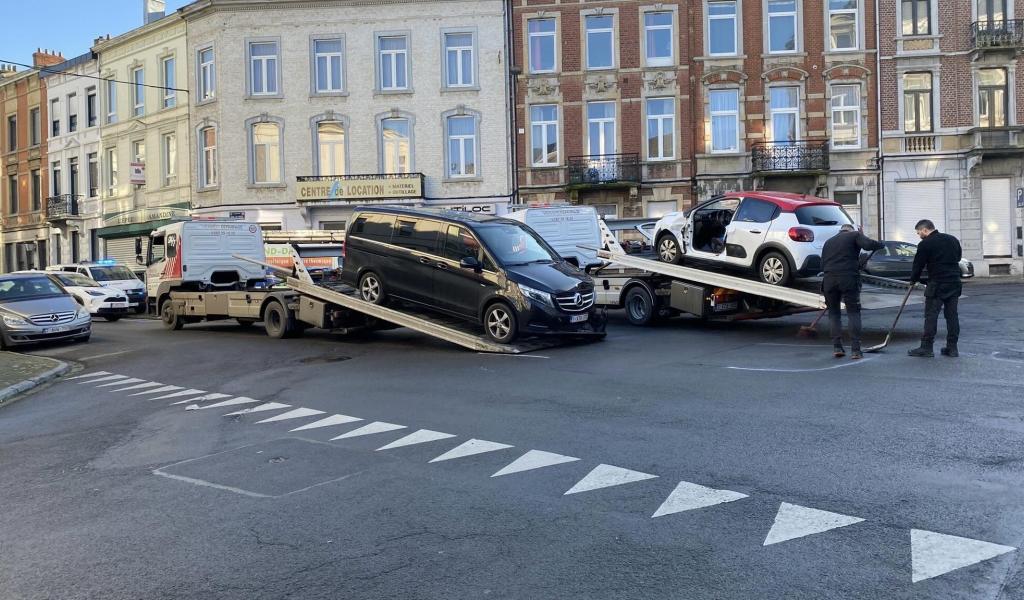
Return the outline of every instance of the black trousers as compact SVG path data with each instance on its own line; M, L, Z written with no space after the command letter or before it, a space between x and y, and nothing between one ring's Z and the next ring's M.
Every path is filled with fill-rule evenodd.
M846 304L847 315L848 319L852 346L856 349L860 348L862 327L860 297L861 285L859 273L853 272L844 272L842 273L825 273L822 284L822 289L830 319L831 336L834 344L840 344L842 340L842 328L841 315L842 303Z
M922 345L933 345L937 332L939 311L943 312L946 322L947 344L957 344L960 332L958 313L958 300L962 291L962 282L929 282L925 292L925 319Z

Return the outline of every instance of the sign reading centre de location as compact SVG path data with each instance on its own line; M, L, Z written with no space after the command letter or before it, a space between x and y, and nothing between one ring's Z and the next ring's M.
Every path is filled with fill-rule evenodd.
M373 176L358 175L350 176L299 178L296 184L297 202L311 202L337 200L344 201L358 201L378 199L421 198L423 194L422 174L404 174Z

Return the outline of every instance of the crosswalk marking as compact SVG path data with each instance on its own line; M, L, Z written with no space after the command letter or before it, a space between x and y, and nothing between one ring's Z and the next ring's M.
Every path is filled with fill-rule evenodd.
M351 438L397 430L406 428L406 426L383 422L376 421L341 435L331 438L331 441L335 440Z
M530 450L492 475L490 477L496 477L566 463L580 460L579 458L538 450Z
M440 462L468 456L515 447L507 444L477 439L470 439L457 447L429 461L431 463Z
M392 449L412 445L456 437L452 434L445 433L426 429L421 429L377 449L377 451Z
M129 377L125 375L119 375L115 374L113 375L107 375L97 379L91 379L87 381L82 381L78 382L79 385L86 384L94 384L102 381L106 381L122 379L126 379Z
M324 411L308 408L301 407L257 422L259 424L274 422L316 415L325 413Z
M261 400L242 396L201 407L199 409L205 409L220 408L220 407L237 405L255 403L264 402Z
M659 476L605 464L600 464L563 494L568 495L583 492L656 478Z
M164 385L162 383L152 382L147 382L133 385L124 388L120 388L111 391L119 392L123 392L131 390L135 390L156 387ZM122 385L125 382L121 382Z
M274 402L270 402L256 406L225 414L224 416L233 416L280 409L284 408L288 408L292 405Z
M803 537L862 522L864 519L827 511L800 506L788 503L782 502L776 515L775 520L763 544L765 546Z
M138 378L129 378L126 379L98 385L97 388L116 386L127 384L137 383L145 381L145 380Z
M96 371L66 378L66 381L85 378L89 378L96 377L104 375L110 375L111 373L107 371Z
M230 394L218 393L210 393L194 398L188 398L171 403L172 406L190 402L195 403L213 400L217 400L230 397ZM213 407L211 406L206 408Z
M355 422L363 420L361 418L353 417L347 415L335 414L304 425L291 430L289 431L292 432L299 431Z
M154 398L154 400L160 400L167 399L184 396L200 394L205 394L206 390L192 389L185 390L168 394Z
M748 497L746 494L722 489L715 489L688 482L682 480L652 516L652 518L711 506L734 501Z
M966 538L911 528L912 576L912 582L916 583L920 581L938 576L957 569L978 563L1015 550L1017 548Z
M150 395L149 394L159 393L183 389L182 386L166 385L162 386L154 389L151 389L131 394L128 396Z

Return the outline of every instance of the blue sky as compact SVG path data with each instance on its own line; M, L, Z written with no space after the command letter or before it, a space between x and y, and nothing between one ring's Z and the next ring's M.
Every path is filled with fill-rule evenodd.
M88 51L95 38L109 33L112 37L128 31L141 25L144 0L49 0L42 2L31 0L0 0L3 8L0 24L0 60L31 64L32 53L38 48L45 48L63 53L64 58L72 58ZM167 13L188 4L191 0L167 0Z

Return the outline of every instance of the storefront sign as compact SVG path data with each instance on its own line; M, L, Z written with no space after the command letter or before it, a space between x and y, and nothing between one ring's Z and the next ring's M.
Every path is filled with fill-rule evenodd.
M292 258L292 246L288 244L265 244L266 263L289 269L293 267ZM323 268L334 269L339 267L339 262L337 257L325 256L310 256L302 258L304 266L308 268Z
M1017 208L1024 208L1024 188L1016 188L1016 204Z
M445 208L452 210L472 213L477 214L486 214L491 215L495 214L495 204L464 204L462 205L446 206Z
M129 211L105 217L102 224L106 227L110 226L134 224L152 221L189 217L189 210L182 208L158 207L160 208L146 208Z
M422 198L422 176L418 174L410 174L409 176L389 177L356 177L318 178L316 180L298 181L296 185L297 202L306 202L330 200L351 201L367 200L383 198Z
M145 174L145 163L137 162L132 162L130 165L130 173L129 180L131 185L145 185L146 181Z

